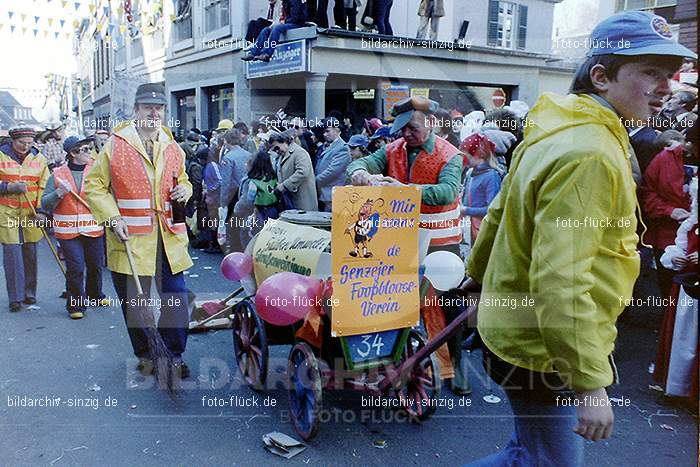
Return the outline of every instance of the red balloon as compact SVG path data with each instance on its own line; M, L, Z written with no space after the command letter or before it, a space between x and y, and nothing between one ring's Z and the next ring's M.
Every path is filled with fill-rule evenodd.
M322 280L290 272L281 272L273 275L264 280L257 289L255 300L256 309L259 316L268 323L279 326L290 325L304 318L308 312L319 306L321 302Z
M253 269L253 262L251 256L240 252L233 252L224 257L220 265L220 269L223 275L228 279L232 281L239 281L250 274Z

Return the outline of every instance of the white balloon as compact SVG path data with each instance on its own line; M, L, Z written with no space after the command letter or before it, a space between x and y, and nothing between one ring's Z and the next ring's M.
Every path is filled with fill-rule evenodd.
M431 283L436 290L442 291L446 291L456 287L461 283L464 278L465 272L465 265L461 258L456 254L446 251L436 251L426 256L424 261L425 269L424 275Z

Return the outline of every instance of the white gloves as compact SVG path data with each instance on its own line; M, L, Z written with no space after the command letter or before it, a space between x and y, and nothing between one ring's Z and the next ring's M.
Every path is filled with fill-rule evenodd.
M59 178L58 182L59 186L56 189L56 191L60 197L64 196L68 193L72 192L72 188L70 184L67 182Z

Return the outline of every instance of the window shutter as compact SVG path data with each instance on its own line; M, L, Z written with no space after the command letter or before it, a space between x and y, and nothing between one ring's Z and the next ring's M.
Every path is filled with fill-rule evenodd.
M495 0L489 0L488 15L487 40L487 45L496 46L498 41L498 18L499 2Z
M519 27L518 26L517 47L519 49L525 49L526 45L527 25L527 17L528 7L524 5L519 5L518 19Z

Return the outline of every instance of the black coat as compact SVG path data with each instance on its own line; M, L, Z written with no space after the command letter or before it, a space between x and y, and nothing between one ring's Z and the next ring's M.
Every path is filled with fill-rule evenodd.
M282 6L285 14L285 23L289 24L290 23L300 25L302 25L309 21L309 14L305 0L283 0Z

